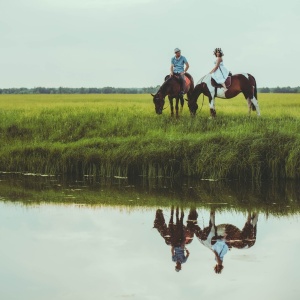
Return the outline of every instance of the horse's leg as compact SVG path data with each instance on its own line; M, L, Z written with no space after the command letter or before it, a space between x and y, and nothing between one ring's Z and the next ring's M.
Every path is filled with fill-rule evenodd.
M174 110L173 101L173 97L169 96L168 97L170 105L171 115L172 117L174 114Z
M251 100L252 103L255 107L257 114L257 116L260 116L260 111L257 99L256 99L254 95L253 98Z
M215 98L209 98L210 113L212 118L215 118L216 117L215 102Z
M180 109L180 113L182 113L184 104L184 100L183 96L180 96L180 102L181 106Z
M169 222L170 223L168 224L173 223L174 207L172 205L171 210L171 214Z
M197 223L198 214L196 210L191 208L188 216L187 223L187 227L191 228L192 230L194 226L198 224Z
M215 211L211 211L210 214L209 228L210 227L211 227L211 231L215 234L213 235L216 235L216 231L215 218Z
M251 110L255 111L256 110L258 116L260 116L260 111L259 107L258 102L255 96L257 96L256 88L250 84L250 86L248 81L248 84L246 88L242 91L247 102L248 108L248 114L250 117L251 111Z
M176 97L176 104L175 106L176 114L177 119L179 115L179 97Z
M256 227L258 220L258 213L253 213L251 217L251 222L253 227Z
M241 239L243 240L244 244L248 246L249 247L253 246L256 240L256 229L258 218L258 214L254 212L252 216L250 212L248 214L247 220L241 233Z

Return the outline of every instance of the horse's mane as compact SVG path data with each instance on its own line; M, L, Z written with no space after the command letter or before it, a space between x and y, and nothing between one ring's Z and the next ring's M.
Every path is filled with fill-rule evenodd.
M157 93L162 92L163 92L170 80L174 78L169 75L168 74L165 78L165 80L163 84L162 84L157 92Z
M209 73L205 75L197 82L197 85L203 82L206 83L209 79L210 81L211 75L210 73Z

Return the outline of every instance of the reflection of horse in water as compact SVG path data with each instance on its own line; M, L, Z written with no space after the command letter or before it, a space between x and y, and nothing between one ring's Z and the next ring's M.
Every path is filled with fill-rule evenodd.
M216 273L220 273L224 267L223 262L224 257L228 249L233 248L244 249L252 247L255 243L256 239L257 228L258 214L248 212L247 220L242 230L231 224L224 224L216 225L215 220L215 212L211 211L210 215L209 226L201 230L199 226L195 225L194 231L197 237L201 243L209 249L213 251L217 263L214 268Z
M252 247L255 243L256 239L257 228L258 214L249 212L247 218L246 222L242 230L231 224L224 224L216 225L215 220L215 212L211 211L210 215L209 226L201 230L195 231L197 232L197 236L201 243L210 248L215 243L217 239L224 238L225 236L227 247L232 248L244 249Z
M215 211L211 211L210 215L209 226L204 228L202 231L197 222L198 214L195 209L191 209L188 216L187 225L183 225L183 220L184 214L182 210L179 219L179 211L177 207L176 212L176 223L173 222L174 212L174 208L171 208L171 214L168 226L167 225L161 208L156 211L156 215L154 223L154 228L156 228L165 241L167 245L178 245L184 242L185 245L191 243L195 235L203 245L210 247L215 243L218 238L226 236L226 243L229 248L233 248L244 249L252 247L255 243L256 239L258 214L249 212L248 213L246 222L242 230L231 224L224 224L216 225L215 218Z
M157 210L154 222L154 226L165 240L166 244L172 246L172 259L176 264L175 270L178 271L181 269L181 263L185 263L189 255L189 251L185 247L186 245L191 243L195 235L202 244L214 252L217 263L214 269L215 269L216 273L221 273L223 266L223 258L229 248L246 249L251 247L255 244L256 240L258 214L249 212L247 216L246 222L242 230L231 224L224 224L216 225L215 218L215 211L210 212L209 226L206 227L202 230L198 224L198 214L196 210L191 208L188 216L187 225L183 225L184 214L182 208L179 218L179 209L176 207L176 224L173 220L174 216L174 209L172 206L170 219L168 225L166 224L162 209ZM176 259L178 251L181 251L181 259ZM187 253L187 256L184 256L184 249Z
M183 243L186 245L192 242L194 236L194 232L196 229L195 225L197 225L197 212L191 209L188 218L186 227L183 223L184 213L181 208L180 219L179 216L179 210L180 209L176 208L176 223L173 222L174 216L174 207L171 208L171 213L168 225L166 224L163 212L161 209L157 209L155 218L154 223L154 228L156 228L160 234L164 239L166 244L172 246L179 245Z
M154 228L156 228L165 241L166 244L171 246L172 257L172 261L176 262L176 266L175 269L177 272L181 270L181 264L186 262L189 256L189 252L185 245L192 243L193 238L194 234L193 230L194 226L194 222L187 222L187 226L183 225L184 212L181 208L180 216L179 215L179 207L176 208L176 221L174 224L174 209L172 206L171 210L171 214L168 225L166 224L162 209L157 209L155 218L154 223ZM190 214L189 217L190 220Z

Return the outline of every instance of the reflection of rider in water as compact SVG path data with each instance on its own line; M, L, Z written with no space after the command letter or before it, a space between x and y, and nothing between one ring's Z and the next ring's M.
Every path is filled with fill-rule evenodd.
M181 270L181 264L186 262L188 258L189 254L189 252L185 247L185 236L183 222L184 213L181 210L181 215L179 220L179 212L177 207L176 212L176 224L173 223L173 209L171 212L171 217L170 221L169 226L171 229L171 243L172 247L171 249L172 257L172 261L176 262L175 270L178 272ZM185 250L187 254L185 257Z
M217 274L220 274L224 267L223 265L224 255L233 247L239 249L246 249L251 247L255 244L256 238L257 224L258 218L258 214L254 212L255 213L248 212L247 220L242 230L231 224L221 224L217 226L215 223L215 212L211 211L210 215L209 226L204 228L202 231L200 228L195 228L194 232L201 243L208 248L214 252L215 258L217 265L215 265L214 269Z
M168 227L166 226L165 221L162 210L158 209L156 212L156 217L154 223L154 228L158 228L157 229L165 240L168 245L171 245L172 261L176 263L175 271L179 272L181 269L181 265L186 262L190 254L188 250L185 246L185 227L183 223L184 214L182 209L181 214L179 219L179 210L180 209L176 208L176 223L173 222L174 209L172 206L171 211L171 216L169 222Z
M214 268L215 272L219 274L222 270L224 268L223 263L224 256L228 251L229 248L228 247L226 243L226 235L223 237L225 238L217 239L215 244L213 245L212 246L212 251L213 251L215 255L215 259L217 262L216 266Z
M219 227L215 225L215 213L211 211L210 217L209 226L203 229L204 230L199 230L195 231L196 235L201 243L208 248L213 251L215 255L215 259L217 263L214 268L215 272L218 274L220 274L224 267L223 265L224 255L228 252L229 248L226 240L227 234L224 226L219 226Z

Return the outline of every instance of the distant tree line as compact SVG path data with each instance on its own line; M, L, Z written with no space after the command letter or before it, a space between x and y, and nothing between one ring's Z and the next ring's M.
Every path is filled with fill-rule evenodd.
M258 92L261 93L300 93L300 86L296 87L292 87L294 88L287 86L289 87L282 87L270 88L266 87L258 88Z
M133 88L116 88L112 87L94 88L83 88L85 87L77 88L70 88L66 87L52 88L39 87L31 88L16 88L0 89L0 94L148 94L157 92L160 86L159 85L155 87ZM258 88L258 93L300 93L300 86L292 88L293 87L282 87L270 88L266 87Z
M31 88L14 88L0 89L0 94L139 94L152 93L156 93L159 88L159 86L155 87L135 88L116 88L112 87L94 88L83 88L85 87L77 88L70 88L66 87L52 88L39 87Z

